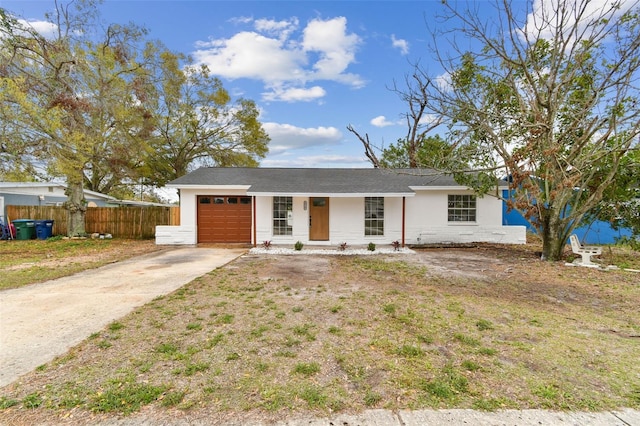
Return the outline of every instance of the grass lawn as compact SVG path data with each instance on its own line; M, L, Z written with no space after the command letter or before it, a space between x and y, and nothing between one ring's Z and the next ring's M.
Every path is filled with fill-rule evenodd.
M2 272L0 276L0 290L18 287L70 275L87 269L99 267L103 265L159 249L152 240L94 239L60 239L56 237L46 240L24 240L0 241L0 268Z
M559 410L604 410L622 407L640 408L640 273L617 271L601 271L539 261L530 247L490 247L471 249L424 250L412 255L314 256L247 255L188 284L172 294L158 298L98 332L64 356L42 366L18 382L0 390L0 417L24 415L31 418L106 413L133 413L148 405L148 416L195 410L211 413L240 413L260 419L276 418L284 413L325 413L367 409L470 408L484 410L508 408L541 408ZM615 251L628 267L640 265L638 252Z

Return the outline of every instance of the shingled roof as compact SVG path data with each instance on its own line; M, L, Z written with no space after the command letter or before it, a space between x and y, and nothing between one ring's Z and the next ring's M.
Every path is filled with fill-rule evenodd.
M249 186L248 195L352 195L372 194L391 195L414 195L412 187L460 187L451 176L424 169L397 169L393 170L369 168L365 169L329 168L238 168L203 167L170 182L167 186L179 188L210 186Z

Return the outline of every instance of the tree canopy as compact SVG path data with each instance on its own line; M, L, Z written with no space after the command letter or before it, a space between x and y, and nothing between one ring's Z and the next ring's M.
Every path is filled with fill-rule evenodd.
M108 152L117 145L125 146L131 141L126 137L132 127L142 127L141 123L148 114L135 89L136 83L144 73L138 57L138 45L145 33L134 25L123 26L111 25L99 34L94 33L94 2L88 1L65 6L57 5L56 14L50 17L58 32L47 37L4 13L0 37L3 68L0 83L0 113L7 122L5 140L16 163L32 170L39 170L41 175L65 178L68 199L64 206L69 210L69 235L84 235L84 214L86 207L83 194L84 180L92 178L97 158L114 158ZM120 172L114 167L113 174Z
M187 59L186 66L181 67L181 56L165 50L160 52L155 75L158 82L156 89L158 94L155 119L155 131L149 141L149 154L147 158L147 178L154 184L159 185L186 174L194 165L241 166L255 167L268 151L269 137L258 120L259 112L254 102L247 99L239 99L234 102L220 80L212 75L205 65L196 66Z
M182 55L170 52L158 42L151 42L145 29L133 24L106 24L100 20L97 0L79 0L66 3L55 2L55 11L46 17L55 29L55 35L43 35L4 9L0 9L0 133L2 140L0 147L0 172L4 177L24 180L62 178L66 181L68 199L64 206L70 211L69 235L83 234L86 203L83 198L84 188L113 195L127 193L129 187L141 181L148 185L160 185L187 172L194 165L254 166L267 154L269 138L258 119L258 110L253 101L245 99L233 101L219 80L212 76L207 68L193 65Z

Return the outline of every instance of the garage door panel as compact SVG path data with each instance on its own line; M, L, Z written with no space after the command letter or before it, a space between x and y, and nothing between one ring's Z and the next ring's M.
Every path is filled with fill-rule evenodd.
M209 196L198 196L198 242L203 243L251 243L252 206L250 197L232 196L211 195Z

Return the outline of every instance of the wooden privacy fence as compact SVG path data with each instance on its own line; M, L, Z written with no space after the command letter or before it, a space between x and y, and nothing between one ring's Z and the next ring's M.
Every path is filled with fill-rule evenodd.
M155 238L155 225L179 225L179 207L91 207L87 209L85 220L85 228L87 233L111 234L114 238ZM68 212L63 207L49 206L16 206L8 205L7 210L7 220L25 219L40 220L55 220L52 231L53 235L66 235Z

